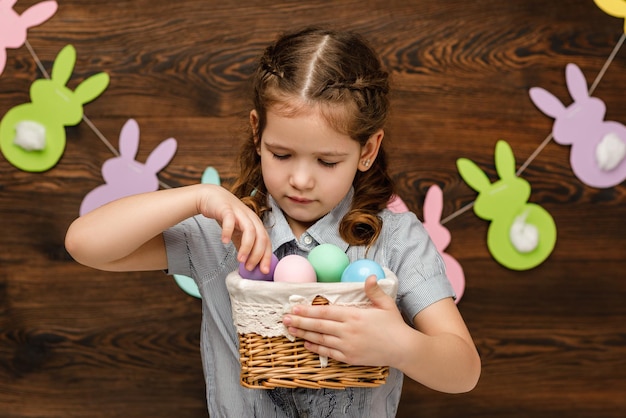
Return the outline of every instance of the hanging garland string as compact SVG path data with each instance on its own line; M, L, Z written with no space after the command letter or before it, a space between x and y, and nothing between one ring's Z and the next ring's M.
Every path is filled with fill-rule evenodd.
M619 51L626 39L626 32L624 32L619 39L594 81L589 90L589 95L592 95ZM549 143L553 139L553 135L551 132L542 142L538 147L520 167L516 172L516 176L520 176L526 169L537 157ZM473 208L474 202L470 202L442 220L441 223L444 224L454 219L463 213Z
M626 39L626 32L623 32L593 83L589 90L590 96L594 92ZM521 175L526 169L538 156L554 137L551 132L520 167L516 172L517 176ZM92 122L86 115L82 115L82 119L107 148L116 156L119 156L119 152ZM51 78L32 47L27 39L25 45L39 69L46 79ZM470 210L474 205L474 200L454 212L443 219L440 224L444 225L462 214ZM159 185L164 188L171 188L171 186L159 179Z
M82 119L92 131L101 141L117 158L121 155L118 151L87 116L83 113ZM32 47L28 40L26 40L25 45L34 61L41 72L46 79L50 79L50 75L46 70L38 56ZM161 180L159 180L159 185L163 188L168 189L172 187Z

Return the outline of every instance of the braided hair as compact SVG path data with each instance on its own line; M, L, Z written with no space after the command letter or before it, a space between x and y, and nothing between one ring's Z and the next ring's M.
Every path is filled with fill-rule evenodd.
M389 77L382 67L378 56L362 37L352 32L342 32L316 28L307 28L301 31L284 34L274 43L266 48L258 63L252 78L253 104L258 116L258 125L251 130L239 157L240 174L232 189L233 193L240 198L260 216L268 210L267 193L263 180L255 139L263 133L266 123L267 109L272 108L285 113L296 113L300 106L317 105L325 119L336 131L345 133L362 145L385 124L389 110ZM387 158L382 143L378 155L369 170L357 172L353 182L355 194L349 211L340 222L339 231L342 238L351 245L371 245L381 233L382 221L378 214L387 204L393 193L393 183L388 173Z

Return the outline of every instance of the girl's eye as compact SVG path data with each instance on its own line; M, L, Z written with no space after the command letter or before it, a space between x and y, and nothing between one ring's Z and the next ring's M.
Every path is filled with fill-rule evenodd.
M320 164L324 166L325 167L332 168L334 167L339 163L335 162L328 162L323 160L319 160Z
M290 155L282 155L273 153L273 158L274 158L278 160L285 160L290 157L288 156Z

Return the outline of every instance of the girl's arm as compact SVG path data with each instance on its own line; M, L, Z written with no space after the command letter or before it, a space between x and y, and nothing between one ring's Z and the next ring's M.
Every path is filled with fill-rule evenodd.
M234 242L238 249L238 260L246 262L246 266L251 270L261 261L261 270L269 271L271 252L271 243L262 222L257 215L232 194L220 186L205 184L188 186L135 195L111 202L80 217L71 224L66 235L65 244L68 251L77 262L97 269L115 271L148 270L167 269L167 260L162 232L185 219L200 214L218 221L223 226L222 243Z
M377 284L375 278L369 278L365 285L366 293L375 306L369 309L364 309L336 306L295 306L291 314L284 317L284 322L292 335L305 339L307 349L349 364L377 366L390 366L398 369L414 380L435 390L451 393L467 392L474 388L480 375L481 362L474 344L465 324L452 299L444 299L429 306L416 315L413 321L415 329L406 324L392 298L385 294Z

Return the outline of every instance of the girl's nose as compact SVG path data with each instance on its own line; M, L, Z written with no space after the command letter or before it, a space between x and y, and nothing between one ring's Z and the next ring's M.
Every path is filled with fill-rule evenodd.
M301 190L306 190L312 188L314 183L314 179L312 171L306 164L299 164L294 166L290 174L289 181L290 185L296 189Z

